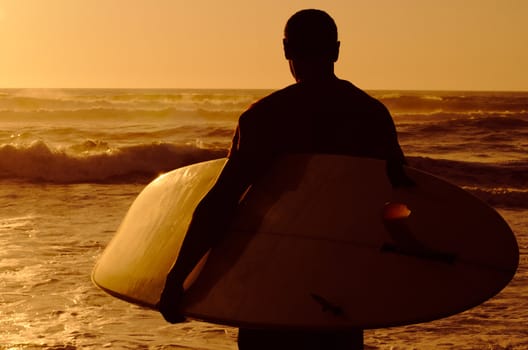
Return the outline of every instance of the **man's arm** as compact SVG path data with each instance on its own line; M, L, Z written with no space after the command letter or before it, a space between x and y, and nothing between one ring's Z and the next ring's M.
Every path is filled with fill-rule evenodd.
M384 126L385 126L383 134L385 139L384 146L384 150L386 162L386 169L387 175L393 187L408 187L416 185L413 180L407 176L403 167L407 163L405 157L398 140L395 124L391 115L387 108L379 101L379 105L383 108L381 112L384 116L385 121Z
M241 197L253 181L257 170L258 158L252 150L256 136L251 134L257 131L252 123L246 123L244 113L241 117L234 136L227 161L215 184L198 205L194 213L179 254L173 266L167 276L163 292L160 297L159 310L167 321L172 323L181 322L185 319L181 314L180 305L183 294L183 282L206 253L223 238L233 217ZM244 131L244 137L240 134Z

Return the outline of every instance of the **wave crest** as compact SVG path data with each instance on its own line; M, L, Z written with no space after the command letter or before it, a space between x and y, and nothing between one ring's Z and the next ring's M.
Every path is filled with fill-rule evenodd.
M35 141L28 145L15 145L7 144L0 147L0 178L17 179L38 182L65 183L98 182L129 182L134 181L147 182L159 174L179 167L198 162L226 156L226 150L221 148L208 149L199 147L195 145L179 145L167 143L157 143L111 148L105 142L90 141L68 148L53 147L42 141Z

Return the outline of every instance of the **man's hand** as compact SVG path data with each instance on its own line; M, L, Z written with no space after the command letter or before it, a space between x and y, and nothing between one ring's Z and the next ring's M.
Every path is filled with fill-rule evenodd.
M160 312L166 321L170 323L180 323L186 321L185 317L181 313L181 304L183 296L183 288L181 283L177 283L173 281L168 277L164 289L161 294L159 303L157 305Z
M403 164L393 161L387 160L386 165L386 171L390 182L393 188L404 187L413 187L417 185L406 173L404 169Z

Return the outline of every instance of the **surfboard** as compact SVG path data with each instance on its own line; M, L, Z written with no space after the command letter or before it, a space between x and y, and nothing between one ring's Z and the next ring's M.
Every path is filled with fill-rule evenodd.
M405 172L417 183L414 187L393 188L387 178L384 161L336 155L291 155L280 158L260 180L252 186L241 202L226 238L212 250L197 279L185 293L183 312L190 318L240 327L313 330L331 330L380 328L429 321L458 313L480 304L500 292L513 277L518 265L519 253L515 236L507 224L495 210L464 190L430 174L408 167ZM218 159L181 168L160 176L143 190L131 206L115 236L105 249L94 269L92 277L95 284L107 292L124 300L155 309L168 272L177 256L195 207L213 185L226 160Z

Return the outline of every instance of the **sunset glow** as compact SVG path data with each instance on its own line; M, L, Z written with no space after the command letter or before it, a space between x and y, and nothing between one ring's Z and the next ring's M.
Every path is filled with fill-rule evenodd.
M293 82L281 50L282 29L290 15L302 8L322 8L336 19L342 44L341 56L336 68L337 75L367 89L499 90L528 90L528 24L526 20L528 1L518 0L421 1L417 0L337 1L291 1L273 0L254 2L235 0L218 1L148 0L0 0L0 40L2 47L0 58L0 87L32 87L53 88L76 87L215 88L277 88Z

